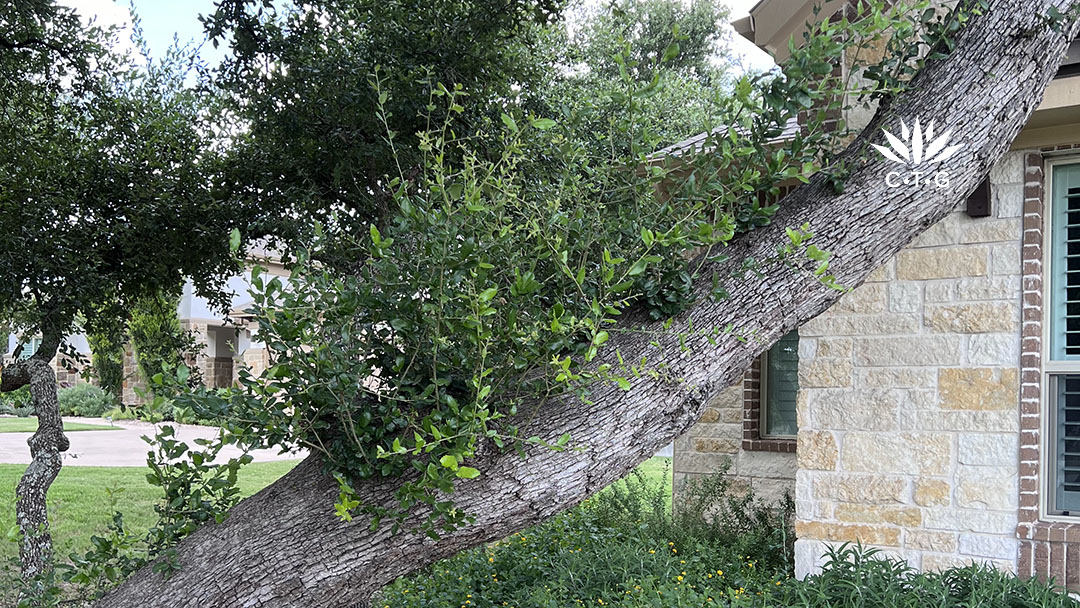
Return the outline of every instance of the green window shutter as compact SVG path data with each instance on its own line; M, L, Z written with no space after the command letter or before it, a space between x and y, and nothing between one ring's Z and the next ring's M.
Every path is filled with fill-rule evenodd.
M1051 237L1051 293L1050 348L1052 361L1080 360L1080 164L1054 166L1053 171Z
M1054 439L1055 447L1055 510L1080 512L1080 375L1059 375L1054 377L1056 416Z
M23 345L23 349L20 353L19 358L23 360L27 360L36 352L40 345L41 339L35 337Z
M798 355L799 337L797 330L783 336L768 352L765 359L765 436L794 436L797 432L796 401L798 390Z

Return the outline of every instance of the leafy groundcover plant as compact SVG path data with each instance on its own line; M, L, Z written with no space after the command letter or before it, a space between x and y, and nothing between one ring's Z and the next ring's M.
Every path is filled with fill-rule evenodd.
M457 555L418 574L400 579L385 589L372 605L389 608L406 608L436 606L550 608L585 606L619 606L629 608L654 608L730 606L883 607L1025 607L1080 606L1060 588L1034 580L1027 581L981 566L951 569L941 573L917 573L903 563L886 559L874 550L846 544L831 552L822 573L799 582L792 577L792 502L766 506L749 494L736 493L721 472L691 485L678 495L679 507L672 513L663 487L636 474L552 520L493 544Z

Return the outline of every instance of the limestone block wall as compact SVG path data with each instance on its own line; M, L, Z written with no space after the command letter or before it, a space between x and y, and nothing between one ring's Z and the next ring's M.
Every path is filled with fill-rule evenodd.
M734 489L751 488L760 499L771 502L779 501L785 494L794 495L795 453L743 449L744 429L744 389L741 384L729 388L717 395L698 423L674 443L673 471L676 502L687 481L717 472L726 463L731 463L728 473L733 479Z
M238 357L233 367L233 376L232 381L234 384L238 383L240 369L246 369L254 376L258 376L270 367L269 351L264 347L246 349L242 355Z
M1021 258L1023 187L1022 153L1009 153L991 170L992 217L973 219L958 210L933 227L825 313L800 327L798 470L796 480L796 563L798 574L804 575L818 568L827 545L858 540L880 548L918 568L933 569L980 560L1014 572L1017 558L1018 457Z
M151 396L148 391L149 385L143 377L138 365L138 361L131 344L126 344L124 348L122 391L121 399L124 406L135 407L146 404Z

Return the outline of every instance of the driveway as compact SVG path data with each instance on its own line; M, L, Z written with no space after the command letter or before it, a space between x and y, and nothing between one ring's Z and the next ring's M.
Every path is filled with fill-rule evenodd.
M64 417L65 421L118 427L114 430L66 432L71 447L64 454L64 466L100 466L113 467L126 466L141 467L146 465L146 456L151 446L141 439L145 435L152 437L156 433L154 424L138 421L107 421L103 419ZM32 433L0 433L0 464L29 464L31 459L27 442ZM198 448L194 441L198 438L213 439L219 430L214 427L178 424L169 422L177 431L177 438L187 443L190 448ZM253 450L249 452L257 462L301 459L307 455L303 452L279 454L277 450ZM240 456L242 451L233 446L227 446L219 453L218 462L227 462L228 458Z

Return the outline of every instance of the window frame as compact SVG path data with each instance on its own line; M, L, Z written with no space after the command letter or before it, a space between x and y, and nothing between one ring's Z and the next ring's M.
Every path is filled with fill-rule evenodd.
M775 434L769 432L768 417L768 403L769 399L768 382L768 361L769 351L773 348L771 347L760 355L759 390L758 400L759 402L759 416L758 425L760 438L771 440L796 440L798 431L796 422L796 434ZM796 328L793 332L798 332Z
M1040 401L1039 466L1043 472L1039 494L1039 517L1045 521L1075 523L1080 517L1080 510L1059 508L1057 503L1060 485L1058 481L1058 422L1059 418L1058 387L1059 377L1069 375L1080 375L1080 356L1070 359L1056 359L1053 346L1055 321L1054 308L1055 269L1054 246L1055 191L1054 182L1058 167L1080 165L1080 156L1074 154L1055 158L1046 158L1044 162L1042 258L1041 344Z

